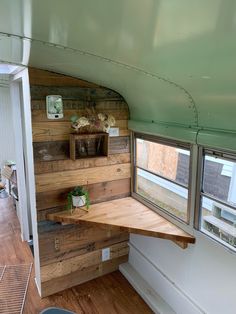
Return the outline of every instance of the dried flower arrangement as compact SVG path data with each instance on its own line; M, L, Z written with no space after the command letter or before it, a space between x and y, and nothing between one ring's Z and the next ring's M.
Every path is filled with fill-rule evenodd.
M94 108L90 109L86 108L86 113L85 115L80 117L76 116L72 116L71 119L72 124L71 125L72 129L77 133L93 133L104 132L108 133L111 126L114 126L116 122L115 118L110 114L101 113L97 113Z

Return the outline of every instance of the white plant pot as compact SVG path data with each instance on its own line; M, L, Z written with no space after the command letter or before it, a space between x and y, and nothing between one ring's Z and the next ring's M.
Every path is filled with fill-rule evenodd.
M73 196L72 194L72 203L74 207L80 207L85 206L86 202L86 198L85 195L81 196Z

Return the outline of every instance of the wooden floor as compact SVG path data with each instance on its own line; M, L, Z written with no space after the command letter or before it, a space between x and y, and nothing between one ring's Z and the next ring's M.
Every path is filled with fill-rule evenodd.
M34 274L32 273L24 310L24 314L37 314L43 309L47 307L54 306L65 308L79 314L112 314L153 313L132 287L122 275L119 271L113 273L91 281L47 298L40 299L34 281ZM30 250L27 244L21 241L19 223L10 199L0 199L0 265L10 264L29 263L33 262L33 258Z

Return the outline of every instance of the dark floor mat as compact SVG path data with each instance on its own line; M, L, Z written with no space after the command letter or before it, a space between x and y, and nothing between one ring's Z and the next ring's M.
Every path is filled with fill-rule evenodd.
M75 314L75 313L70 311L58 308L53 307L49 307L51 308L48 308L42 311L40 314Z
M9 196L8 193L4 190L0 190L0 199L3 199L8 197Z

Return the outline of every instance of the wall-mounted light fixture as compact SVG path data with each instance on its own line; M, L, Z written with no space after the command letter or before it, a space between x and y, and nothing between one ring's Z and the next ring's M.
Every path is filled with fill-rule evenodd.
M62 96L58 95L50 95L46 96L46 102L47 118L50 119L59 119L63 118L63 105Z

